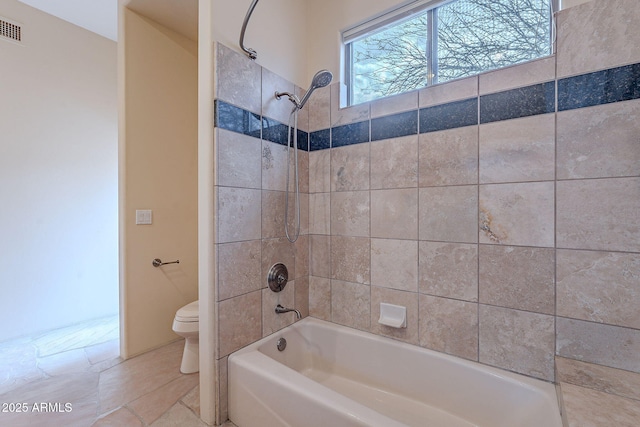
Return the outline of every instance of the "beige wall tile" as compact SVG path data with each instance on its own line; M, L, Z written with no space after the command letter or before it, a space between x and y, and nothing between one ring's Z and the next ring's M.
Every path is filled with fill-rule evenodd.
M418 189L393 189L391 190L377 190L371 191L371 237L403 239L417 239L418 235Z
M315 276L329 278L331 277L331 252L330 248L331 244L331 237L322 235L310 235L310 275Z
M419 242L419 285L420 293L469 301L478 302L478 250L477 245L452 243L428 242Z
M261 248L262 244L260 240L254 240L243 242L222 244L218 245L218 300L223 300L257 290L266 285L262 283L261 262Z
M262 189L269 190L285 191L286 187L286 180L288 160L287 147L282 145L263 140L262 143ZM293 182L292 178L289 182Z
M376 334L390 337L416 345L419 343L418 318L418 294L413 292L406 292L373 286L371 288L371 332ZM394 328L378 323L380 316L380 303L392 304L405 307L407 316L407 324L406 328Z
M595 389L600 391L617 395L633 399L640 400L640 374L634 373L624 370L616 369L603 366L560 357L556 357L557 372L558 376L557 381Z
M238 241L260 239L261 235L261 191L254 189L247 189L220 187L218 189L218 242L222 243Z
M557 147L558 153L558 164L557 169L558 179L592 178L605 177L635 176L640 175L640 149L638 149L638 136L640 132L640 99L561 112L557 114L558 137Z
M370 118L370 103L365 103L343 108L340 108L340 82L330 84L331 92L331 127L336 127L342 125L364 121Z
M309 195L309 234L321 234L326 235L330 234L331 194L329 193L313 193Z
M418 90L412 91L379 99L371 102L370 109L371 107L371 118L374 118L417 109L418 107Z
M307 104L309 112L309 131L311 132L331 128L330 112L331 113L331 86L325 86L324 88L320 88L315 90L312 97L310 97Z
M307 103L302 110L298 110L298 128L306 132L309 132L309 119L310 107L307 100ZM301 88L296 85L295 92L299 99L302 99L308 88ZM315 92L314 90L312 98L319 95L316 90ZM291 107L294 104L289 103ZM289 107L289 112L291 109Z
M555 266L555 250L551 248L535 248L489 245L480 245L479 254L479 297L481 303L553 315L555 310L555 284L554 280Z
M640 34L636 31L640 26L640 14L630 12L637 10L637 0L601 0L591 2L559 12L557 16L557 77L562 77L594 71L633 63L640 62Z
M479 344L479 361L494 366L549 381L554 381L554 361L555 335L554 317L546 315L484 305L480 305Z
M478 184L478 126L468 126L460 128L422 134L419 137L419 183L420 187L447 185Z
M414 292L418 292L418 242L409 240L375 239L371 239L371 284L379 287L390 288Z
M295 282L295 286L294 288L295 294L294 303L294 307L300 311L303 318L309 316L309 303L310 299L309 286L309 277L307 274L306 276L297 278Z
M250 188L261 188L261 143L259 139L222 129L216 129L217 152L217 184L223 186Z
M262 292L260 290L222 301L218 305L218 313L219 355L222 357L226 356L244 346L256 341L262 337L262 305L261 298Z
M262 115L280 122L286 125L288 122L290 113L293 107L293 105L286 96L282 97L278 100L275 96L275 92L285 92L294 93L295 88L294 84L288 81L282 77L262 67L262 98L261 102L262 108Z
M479 90L481 95L527 86L550 81L555 80L555 70L556 56L551 56L485 73L479 75Z
M478 361L478 307L476 303L467 302L424 295L419 295L419 324L420 346L471 360Z
M561 386L563 399L568 419L569 427L596 427L605 426L628 427L636 427L640 418L640 402L615 396L586 388L564 383Z
M224 357L216 361L218 370L218 383L217 385L219 389L218 402L219 400L219 410L217 414L218 422L222 422L228 418L228 357Z
M419 240L428 240L473 243L478 242L478 226L477 222L478 192L477 186L454 186L446 187L420 188L419 193Z
M630 254L605 252L558 250L557 257L557 312L559 316L567 317L640 329L640 261L640 254Z
M421 108L465 99L472 98L478 95L478 76L471 77L457 80L424 88L419 91L419 107Z
M530 246L549 247L554 246L554 182L549 182L485 185L480 185L480 211L479 215L480 237L480 243L506 244Z
M547 114L502 121L481 125L479 133L479 157L480 183L515 182L553 180L555 175L555 114Z
M279 263L284 263L288 270L289 280L293 280L296 276L295 267L295 244L288 241L286 237L282 238L266 239L262 239L262 273L261 277L264 283L263 287L267 286L266 279L268 272L272 265Z
M324 320L331 321L331 280L326 278L311 276L309 278L309 315Z
M368 331L370 327L370 286L362 284L348 282L336 280L331 280L331 308L332 322L351 327L363 330Z
M258 64L239 53L221 44L218 44L217 55L217 81L226 83L224 84L217 84L217 98L234 105L258 114L262 113L261 98L261 68Z
M369 191L358 191L356 192L337 192L331 193L331 218L330 223L331 235L352 236L368 237L370 233L369 227L370 221L370 198Z
M297 240L294 244L295 258L295 279L304 278L308 278L310 271L310 235L300 235Z
M371 189L379 189L417 187L418 175L418 135L412 135L403 137L371 142Z
M299 177L298 181L299 189L300 193L305 194L309 194L309 151L298 150L298 155L299 171L298 173ZM292 152L291 155L291 166L290 187L289 185L290 191L295 191L294 170L294 157Z
M568 181L558 181L557 186L557 247L565 248L607 250L640 252L640 184L640 178L613 178L607 179Z
M309 153L309 193L325 193L331 191L331 150L317 150Z
M261 229L262 234L262 238L272 238L284 236L285 232L284 228L285 212L285 191L272 191L262 190L262 225ZM290 209L290 224L295 224L294 220L295 211ZM289 202L292 209L295 206L293 198L291 196Z
M557 317L557 355L564 357L640 373L640 331L632 329L584 321Z
M309 194L300 192L299 195L300 221L300 235L309 235L310 215L309 207L310 209ZM291 193L289 195L289 235L293 238L295 234L296 224L296 209L295 194Z
M371 279L370 252L370 239L361 237L353 237L331 236L331 278L344 281L359 283L369 284Z
M287 308L295 308L295 281L289 280L283 290L277 293L268 288L262 289L262 337L267 336L295 322L297 315L293 312L279 314L275 312L275 307L279 304Z
M370 189L370 144L364 143L331 149L331 191L343 191L366 190Z

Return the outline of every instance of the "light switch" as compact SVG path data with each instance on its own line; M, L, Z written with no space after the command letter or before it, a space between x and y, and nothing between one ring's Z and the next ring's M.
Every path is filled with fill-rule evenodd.
M136 225L148 225L152 224L152 210L136 210Z

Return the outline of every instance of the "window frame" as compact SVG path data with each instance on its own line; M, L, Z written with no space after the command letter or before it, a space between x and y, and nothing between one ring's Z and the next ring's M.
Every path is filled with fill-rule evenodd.
M460 0L409 0L393 8L386 10L342 31L342 49L344 62L343 66L347 106L355 105L353 89L354 85L353 64L353 43L357 41L393 26L398 25L403 21L411 18L422 12L427 12L427 82L423 88L438 84L437 77L437 57L438 47L437 28L433 28L437 21L437 9L449 3L453 3ZM518 65L553 55L556 51L556 40L555 15L560 7L560 0L549 0L550 6L550 18L549 22L550 28L550 54L511 65ZM506 66L484 71L486 72L511 66ZM369 102L386 97L380 97L365 102ZM388 96L397 95L404 92ZM453 79L442 83L455 80Z

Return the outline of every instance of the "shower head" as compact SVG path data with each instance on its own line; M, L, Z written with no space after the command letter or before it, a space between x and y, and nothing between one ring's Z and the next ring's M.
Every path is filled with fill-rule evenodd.
M314 90L318 88L324 87L331 83L332 79L332 74L327 70L319 70L314 76L311 83L310 87L304 95L300 101L297 106L298 109L302 109Z
M318 88L324 87L331 83L332 79L332 73L327 70L320 70L313 77L311 86L313 89Z

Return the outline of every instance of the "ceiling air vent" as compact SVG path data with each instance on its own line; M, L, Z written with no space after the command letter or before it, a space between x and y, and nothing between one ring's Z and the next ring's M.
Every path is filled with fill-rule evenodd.
M21 43L22 39L22 29L20 24L11 21L6 19L7 18L0 17L0 39L9 40L15 42Z

